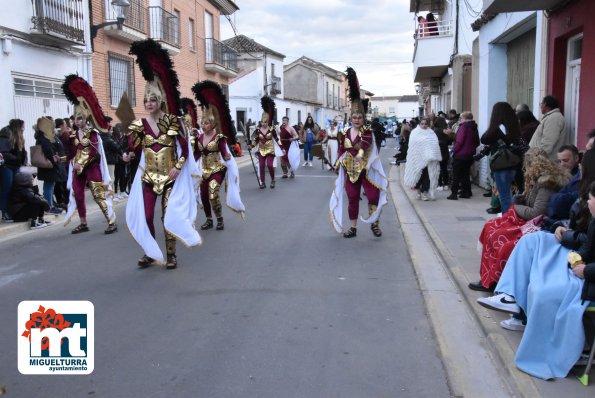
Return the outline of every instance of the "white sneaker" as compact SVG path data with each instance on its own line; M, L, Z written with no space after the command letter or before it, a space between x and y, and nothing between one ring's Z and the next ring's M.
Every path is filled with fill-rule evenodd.
M434 201L436 200L435 194L434 193L430 193L428 194L429 200Z
M309 161L308 163L310 167L313 167L313 165L312 161Z
M416 195L416 199L419 200L423 199L422 198L422 196L421 192L417 191Z
M121 198L123 199L128 198L129 195L125 192L122 192L120 195Z
M504 312L512 314L517 314L521 312L520 307L516 303L515 299L511 296L504 293L502 293L489 297L484 297L477 299L477 302L484 307L490 309Z
M511 316L508 320L504 320L500 322L500 326L505 329L513 331L524 331L526 326L522 323L522 321Z
M310 162L306 161L301 165L304 167L308 166L308 163Z
M431 198L427 195L428 194L424 192L422 193L421 194L421 200L424 201L429 201L430 199Z

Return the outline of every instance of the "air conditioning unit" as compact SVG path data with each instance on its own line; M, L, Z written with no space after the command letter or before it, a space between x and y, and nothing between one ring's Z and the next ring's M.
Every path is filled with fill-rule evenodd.
M440 78L431 78L430 81L430 94L439 94L441 93L441 89L442 83Z

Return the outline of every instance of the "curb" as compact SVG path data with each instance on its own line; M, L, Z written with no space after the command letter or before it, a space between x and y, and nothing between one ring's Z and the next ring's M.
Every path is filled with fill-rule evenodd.
M503 336L499 328L483 319L490 319L477 311L483 311L483 308L475 305L475 301L471 302L470 297L464 292L469 282L457 264L457 260L450 252L420 208L408 190L403 187L400 168L395 169L391 168L390 175L396 180L399 187L420 220L424 230L431 241L440 258L442 267L458 290L463 303L473 318L476 326L485 338L487 348L496 365L498 370L508 384L511 391L515 396L530 397L541 396L541 393L535 384L533 379L513 366L516 350ZM435 315L429 312L430 319ZM414 265L417 269L418 265L413 260ZM397 211L399 217L402 215ZM410 248L409 241L407 244Z

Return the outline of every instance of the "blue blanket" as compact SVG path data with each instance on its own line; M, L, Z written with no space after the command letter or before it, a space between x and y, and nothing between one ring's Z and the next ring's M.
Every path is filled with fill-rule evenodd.
M542 232L535 232L523 236L516 246L508 261L495 291L505 293L515 297L517 303L527 314L527 325L516 354L515 361L517 368L529 374L546 380L556 377L566 377L573 366L579 358L584 346L585 337L582 322L582 317L588 303L580 301L583 280L574 275L567 265L567 255L569 250L560 245L553 234Z

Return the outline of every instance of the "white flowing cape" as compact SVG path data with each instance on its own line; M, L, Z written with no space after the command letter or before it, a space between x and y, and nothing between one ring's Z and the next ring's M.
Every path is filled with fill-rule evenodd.
M105 193L105 197L107 205L110 222L116 221L116 216L113 208L113 204L112 200L113 196L113 189L109 172L109 170L103 147L101 136L97 132L98 144L97 150L100 157L100 169L102 177L102 182L107 189ZM68 172L67 187L70 191L68 208L64 220L64 226L67 226L70 222L76 210L76 203L74 197L74 191L72 188L72 180L74 171L72 167L72 161L68 163Z
M288 158L291 169L291 171L296 172L297 172L298 169L300 165L300 150L299 145L297 141L292 141L288 150Z
M408 146L407 159L405 164L404 185L410 187L414 187L420 179L423 169L432 161L441 161L442 159L438 139L433 130L429 129L422 129L418 127L411 132Z
M164 228L187 246L191 247L202 244L202 239L194 227L197 212L194 195L195 195L192 173L196 171L196 163L193 158L189 139L188 141L189 156L176 179L168 200L168 204L164 219ZM130 193L126 210L126 221L131 234L144 251L146 255L160 262L164 261L163 253L156 241L152 236L146 223L142 182L142 176L145 170L145 159L143 151ZM177 142L178 156L181 152L181 148Z
M360 219L365 223L371 224L378 220L383 207L387 202L387 198L388 180L383 170L376 146L373 140L369 159L367 165L367 173L365 177L371 183L380 190L377 210L366 219L360 216ZM346 176L343 167L339 167L339 174L335 182L335 186L330 198L329 206L331 221L335 230L339 233L342 233L343 194ZM338 159L342 160L346 156L346 152Z
M245 207L241 199L240 192L240 183L239 170L235 159L232 155L227 161L222 158L227 168L226 177L227 186L226 199L226 204L229 208L238 213L240 213L243 219L245 211ZM229 147L227 147L228 154L231 154Z

